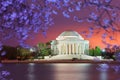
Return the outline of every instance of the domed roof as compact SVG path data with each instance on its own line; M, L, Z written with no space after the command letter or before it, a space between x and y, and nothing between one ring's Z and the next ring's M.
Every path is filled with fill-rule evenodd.
M79 36L79 35L76 31L68 30L69 31L65 31L58 36Z
M58 36L57 40L72 39L73 38L79 40L77 39L82 40L83 40L82 36L80 36L80 34L75 31L69 30L67 31L65 31Z

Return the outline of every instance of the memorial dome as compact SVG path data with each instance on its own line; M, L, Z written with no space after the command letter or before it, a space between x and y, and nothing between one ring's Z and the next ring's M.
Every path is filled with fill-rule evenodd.
M89 52L89 41L88 40L84 40L84 38L82 38L82 36L78 33L76 31L68 30L69 31L65 31L60 34L56 39L57 40L52 40L51 45L51 49L56 56L52 57L52 59L71 59L76 58L81 59L82 58L81 55L87 55Z
M68 30L69 31L65 31L60 34L56 39L59 40L70 39L74 38L75 39L84 40L82 36L78 33L76 31Z

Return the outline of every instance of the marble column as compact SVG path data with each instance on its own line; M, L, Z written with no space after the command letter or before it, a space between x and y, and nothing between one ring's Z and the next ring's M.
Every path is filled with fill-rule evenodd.
M64 55L66 55L66 44L64 42Z
M70 51L69 50L69 42L68 45L68 56Z
M63 46L62 48L63 45L61 43L61 56L62 54L62 50Z
M69 53L69 44L67 44L67 53L68 51L67 56Z
M62 55L64 55L64 45L62 43L61 50L62 48L61 52L62 50Z
M63 42L63 55L65 55L65 44Z
M69 50L67 48L67 43L65 46L65 52L66 56L68 52L67 50Z
M85 47L85 43L83 43L83 55L84 53Z
M82 44L80 42L81 47L80 45L80 54L82 54Z
M75 54L74 51L74 42L72 45L72 50L73 56Z
M58 48L59 50L59 55L61 55L61 46L60 44Z
M72 53L72 47L70 43L70 56Z
M69 54L72 54L72 44L70 44L70 49L71 53Z
M74 54L76 54L76 43L74 43Z
M80 47L78 43L78 56L79 54L79 47Z
M79 53L80 55L81 53L81 44L80 42Z
M69 44L69 56L71 53L71 44Z
M80 54L80 44L78 44L78 54Z
M78 49L78 54L80 54L80 43Z
M64 44L63 42L62 51L63 56L65 54L64 51Z
M78 54L78 44L76 44L76 54Z

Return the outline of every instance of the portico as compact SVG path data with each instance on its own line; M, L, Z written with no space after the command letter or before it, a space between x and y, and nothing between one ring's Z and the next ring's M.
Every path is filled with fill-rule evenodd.
M77 57L79 54L79 57L82 53L83 55L86 54L84 55L88 54L89 46L89 41L88 40L84 40L83 37L80 36L77 32L73 31L69 30L71 31L65 31L59 35L56 39L55 41L54 39L51 43L51 49L52 49L54 54L59 55L65 55L65 56L69 55L73 55L75 58L75 54Z
M58 44L58 50L59 50L58 54L61 55L69 55L73 54L74 55L81 54L85 54L85 51L84 51L86 48L86 51L89 46L88 47L87 43L85 44L84 42L84 45L81 41L81 43L78 43L74 41L66 42L61 42L63 41L59 42L62 44Z

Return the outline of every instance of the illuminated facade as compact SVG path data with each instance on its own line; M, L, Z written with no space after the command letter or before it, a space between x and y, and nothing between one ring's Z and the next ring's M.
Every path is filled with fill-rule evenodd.
M70 31L65 31L59 35L56 39L57 40L53 40L51 43L51 49L52 49L54 54L59 55L71 55L72 57L72 54L75 58L75 54L77 57L79 55L80 57L81 54L84 55L88 54L89 46L89 41L88 40L84 40L84 38L77 33L77 32L69 30Z

